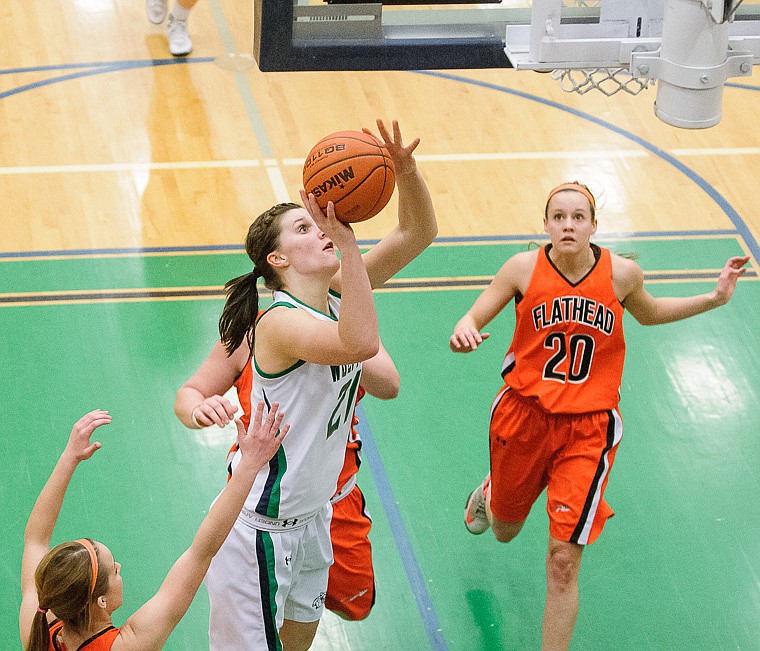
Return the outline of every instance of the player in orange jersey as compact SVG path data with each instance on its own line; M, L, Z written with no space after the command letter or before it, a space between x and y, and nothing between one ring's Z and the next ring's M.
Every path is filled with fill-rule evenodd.
M546 487L550 534L546 568L547 588L542 633L544 649L568 649L578 611L578 578L583 547L595 541L613 511L604 500L604 491L622 433L622 421L617 411L625 351L622 320L624 308L642 325L664 324L693 316L729 302L749 257L729 258L713 291L699 296L655 298L644 289L642 269L634 262L589 242L597 228L595 198L584 184L565 183L550 191L545 208L544 225L551 244L512 256L455 327L449 343L454 352L472 352L490 335L479 332L514 298L517 325L502 368L504 384L492 404L490 431L490 474L466 501L465 524L476 535L491 527L498 541L509 542L519 533L534 502Z
M343 466L337 484L337 490L331 501L333 510L330 526L330 538L333 550L334 561L330 568L325 606L343 618L356 621L367 617L375 601L375 584L370 541L368 535L371 528L371 519L367 511L363 495L355 480L360 464L361 439L356 428L358 420L354 413L352 430L347 441ZM230 357L221 342L217 342L208 357L194 374L177 392L174 411L185 426L192 428L215 425L223 427L233 419L239 408L224 396L233 385L242 409L241 420L245 426L250 418L250 397L253 378L250 351L245 341ZM397 396L400 384L398 370L384 347L380 343L380 350L374 358L364 362L356 403L362 398L365 392L380 399L391 399ZM231 459L238 446L233 445L228 456L228 472L231 477Z
M248 431L237 420L238 438L243 460L237 467L235 475L204 518L190 547L174 564L154 597L141 607L118 629L113 626L111 616L122 604L121 565L105 545L86 538L59 544L51 550L50 542L68 485L79 463L90 458L102 445L89 440L96 429L112 421L107 411L95 410L82 417L74 426L65 449L34 505L25 531L21 578L22 598L19 616L20 637L25 651L159 651L190 605L214 556L221 546L240 513L258 472L277 451L289 428L282 424L283 415L275 402L264 420L264 404L260 403Z

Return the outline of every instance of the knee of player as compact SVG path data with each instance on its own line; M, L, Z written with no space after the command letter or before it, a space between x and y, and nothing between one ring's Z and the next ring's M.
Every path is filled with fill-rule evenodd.
M576 549L577 546L568 546L550 549L547 555L547 582L556 589L562 590L564 588L574 586L577 582L580 565L580 552L582 548Z
M492 530L498 542L507 543L513 540L521 530L523 523L502 522L494 518L491 523Z
M517 535L514 533L509 533L500 531L495 528L493 530L495 538L498 542L505 543L511 542Z

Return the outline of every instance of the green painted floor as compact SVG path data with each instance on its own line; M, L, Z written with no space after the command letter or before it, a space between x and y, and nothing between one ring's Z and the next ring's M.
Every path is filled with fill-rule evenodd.
M125 599L117 624L154 593L169 567L190 542L196 528L225 479L224 462L230 434L186 431L172 414L174 392L204 358L215 339L223 281L248 269L245 257L235 252L0 260L0 391L7 397L0 440L3 515L0 608L0 649L17 648L18 587L23 530L30 508L78 417L92 408L107 408L115 418L102 435L103 449L79 469L69 491L53 542L87 535L107 543L123 566ZM642 649L760 649L760 504L760 426L757 422L760 339L754 321L760 302L760 284L755 274L741 282L730 305L681 323L645 329L626 316L628 351L621 408L626 429L606 495L616 513L599 541L585 552L581 576L581 608L572 648L577 650ZM409 286L376 293L382 336L402 375L402 391L394 402L364 399L363 410L379 455L366 461L359 476L372 513L379 600L370 618L357 624L326 619L314 648L357 651L446 649L460 651L539 648L548 522L540 500L519 537L505 546L488 534L475 538L462 527L464 498L487 472L487 418L491 400L500 385L499 368L514 325L511 306L490 325L491 338L475 355L450 354L447 341L454 324L507 256L527 246L524 241L432 246L401 275ZM720 269L728 256L743 253L734 237L599 241L617 252L636 252L654 295L689 294L711 290L701 271ZM203 589L165 649L197 651L207 648L207 601ZM451 279L472 281L473 289L445 288Z

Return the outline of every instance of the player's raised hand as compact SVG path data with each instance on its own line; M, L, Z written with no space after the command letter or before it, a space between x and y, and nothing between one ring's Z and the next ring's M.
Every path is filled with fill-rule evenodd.
M70 456L77 462L89 459L95 452L102 447L100 442L90 442L90 438L94 431L99 427L110 423L112 418L107 411L98 409L85 414L73 427L67 444L63 454Z
M404 145L399 125L397 120L392 121L393 136L389 133L384 123L381 119L377 119L376 123L385 147L394 163L396 177L415 172L417 168L413 153L421 141L417 136L409 145ZM363 128L363 132L375 136L368 128Z
M235 420L238 432L238 445L242 454L241 464L246 461L260 468L270 460L277 451L290 428L289 424L282 425L284 414L278 411L279 403L273 403L266 417L262 417L266 405L261 401L252 417L247 431L239 418Z

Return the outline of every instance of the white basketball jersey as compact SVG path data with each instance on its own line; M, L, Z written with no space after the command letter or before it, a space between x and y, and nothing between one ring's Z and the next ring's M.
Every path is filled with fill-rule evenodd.
M265 374L256 364L254 355L251 360L253 381L251 395L251 408L254 413L259 402L265 401L265 415L273 403L278 402L290 428L279 451L259 473L244 507L244 512L254 512L266 518L285 519L299 518L323 507L336 491L338 477L343 464L361 372L361 363L339 366L331 366L299 361L288 369L276 374ZM324 314L306 305L286 292L276 290L271 308L282 306L305 310L317 319L337 321L341 297L331 293L328 297L330 314ZM237 465L241 454L238 450L232 462L233 470Z

